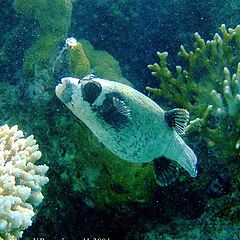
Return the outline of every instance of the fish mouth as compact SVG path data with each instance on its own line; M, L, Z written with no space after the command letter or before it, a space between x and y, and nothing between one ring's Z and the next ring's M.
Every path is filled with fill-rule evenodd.
M63 90L64 92L65 86L64 85L60 83L61 84L58 84L55 88L55 92L58 98L60 98L60 95L61 97Z
M61 96L63 92L66 88L67 85L78 85L81 81L80 79L76 78L68 77L63 78L61 79L61 83L58 84L55 88L55 92L58 98L60 98L60 96Z
M80 79L71 77L64 77L66 78L62 78L61 81L61 82L63 85L70 84L78 85L81 81Z

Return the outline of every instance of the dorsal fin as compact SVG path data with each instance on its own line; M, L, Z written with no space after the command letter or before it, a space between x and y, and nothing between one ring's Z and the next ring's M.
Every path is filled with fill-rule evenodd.
M165 119L168 124L168 126L174 129L179 134L184 134L187 123L189 119L189 114L187 110L179 108L176 108L169 111L165 112Z

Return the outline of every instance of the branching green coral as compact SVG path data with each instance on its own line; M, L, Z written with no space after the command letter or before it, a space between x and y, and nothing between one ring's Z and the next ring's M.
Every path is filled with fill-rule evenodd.
M160 64L156 63L152 65L148 65L149 69L153 70L152 75L160 79L164 79L161 83L161 87L158 89L154 89L149 87L145 88L156 96L153 97L161 96L160 95L165 97L170 101L187 109L192 108L192 104L189 98L191 96L191 92L194 92L193 93L198 91L197 84L189 78L188 73L187 71L182 71L182 68L179 66L176 67L177 77L175 78L170 71L167 66L167 59L168 53L166 52L162 52L164 53L157 52L157 54L160 60Z
M236 74L235 74L231 77L229 70L225 67L224 70L225 79L223 83L223 89L222 91L223 95L222 97L220 93L218 93L214 90L212 90L211 95L215 103L215 104L218 108L217 110L219 114L226 115L230 115L228 116L233 117L236 122L236 126L240 127L240 111L239 113L240 105L240 63L238 63L238 66ZM224 98L225 100L225 105L224 102Z
M147 87L147 90L155 97L161 96L170 102L178 106L186 108L192 113L193 119L187 129L188 134L197 129L198 129L205 138L208 139L209 146L218 147L223 157L239 156L240 141L239 137L240 133L240 24L234 29L226 29L224 24L220 27L221 36L216 32L212 41L204 41L197 32L195 36L194 50L189 52L181 45L179 54L182 58L184 67L176 66L176 74L172 74L168 67L167 60L167 53L157 53L160 60L159 64L148 65L149 69L153 70L152 75L156 77L160 80L160 84L159 88L153 88Z

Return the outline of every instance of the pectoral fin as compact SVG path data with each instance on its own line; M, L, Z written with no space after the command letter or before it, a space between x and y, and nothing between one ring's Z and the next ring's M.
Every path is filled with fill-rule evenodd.
M164 157L161 157L154 159L153 164L154 162L154 172L157 183L161 186L166 186L173 183L178 177L179 170L178 169L178 164L175 162L168 159Z
M176 108L169 111L165 112L165 119L169 126L170 127L171 127L179 134L184 134L187 123L189 119L189 114L187 110L179 108Z

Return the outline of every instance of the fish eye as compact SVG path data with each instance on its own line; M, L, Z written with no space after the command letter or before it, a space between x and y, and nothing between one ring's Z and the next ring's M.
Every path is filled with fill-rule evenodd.
M95 81L89 81L83 85L82 89L83 95L83 99L90 103L91 104L95 101L100 94L102 90L102 88L101 84Z

